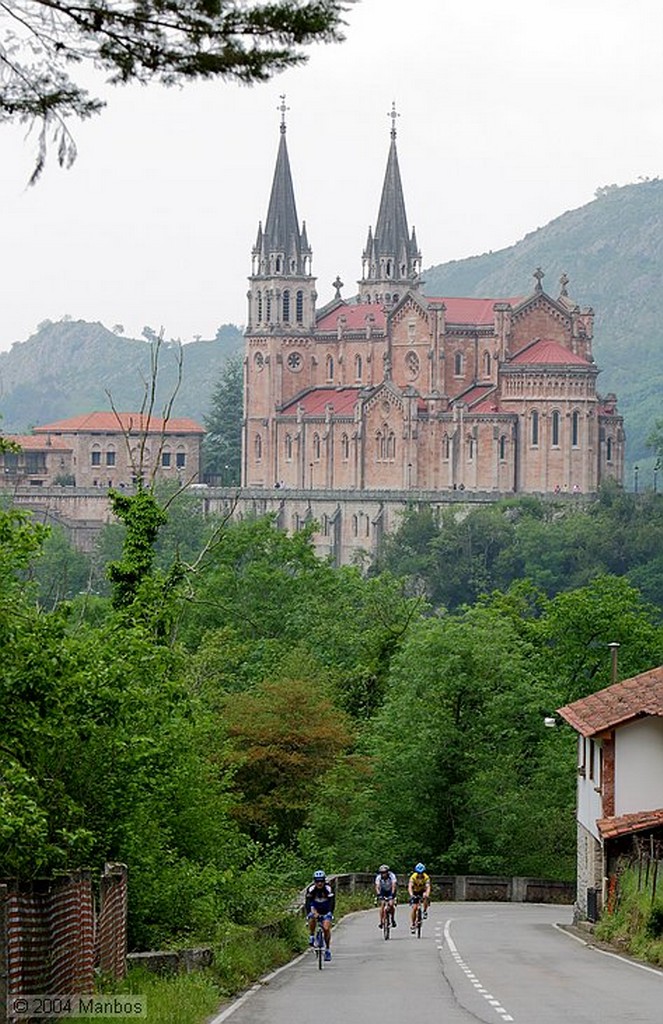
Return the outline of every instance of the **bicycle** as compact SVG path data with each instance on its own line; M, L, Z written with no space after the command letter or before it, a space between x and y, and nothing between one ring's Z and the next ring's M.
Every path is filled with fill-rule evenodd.
M383 934L385 940L389 939L392 925L393 915L395 911L395 898L392 896L385 896L383 895L378 897L378 901L384 905L384 909L381 923Z
M423 901L423 895L415 895L411 897L411 902L416 905L414 930L415 930L417 938L421 938L421 932L423 920L423 909L422 905Z
M317 915L316 920L316 925L314 935L313 949L316 956L318 969L322 970L326 950L324 929L323 926L323 918Z

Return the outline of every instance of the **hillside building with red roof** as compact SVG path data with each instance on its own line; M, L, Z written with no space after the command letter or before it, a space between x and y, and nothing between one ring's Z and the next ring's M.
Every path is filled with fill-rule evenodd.
M577 793L577 868L578 886L577 907L580 915L587 916L590 911L588 894L596 894L598 911L605 902L621 856L633 853L634 838L649 848L652 843L658 846L663 842L663 665L609 686L558 709L558 713L578 734Z
M246 339L242 484L248 488L286 487L329 492L488 492L499 494L575 492L594 493L608 477L622 483L624 468L624 433L614 394L602 398L597 391L598 370L592 354L594 311L570 298L565 274L555 297L543 290L543 272L537 268L529 293L490 297L428 297L422 292L421 259L415 232L408 226L396 147L395 110L385 176L375 229L369 228L356 297L341 298L342 283L337 277L335 298L319 309L307 227L298 218L286 140L285 109L283 105L277 158L266 220L260 224L252 255Z
M67 464L62 460L61 473L47 473L42 484L70 483L83 488L131 487L139 473L146 479L156 479L186 483L199 481L201 467L201 450L204 428L192 419L148 417L139 412L108 412L87 413L35 427L33 437L16 439L25 453L25 460L36 448L40 453L61 452L60 459L65 460L64 451L69 452Z

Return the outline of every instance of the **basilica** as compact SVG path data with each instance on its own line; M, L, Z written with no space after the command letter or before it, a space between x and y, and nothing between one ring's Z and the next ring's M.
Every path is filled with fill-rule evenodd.
M285 108L282 104L279 145L266 220L259 227L252 255L246 335L242 481L244 488L286 488L327 493L412 492L442 495L451 492L509 494L595 493L603 480L623 480L625 437L614 394L598 395L598 371L592 353L594 311L571 298L566 274L550 295L539 267L530 282L513 281L514 294L487 298L431 297L422 292L421 261L415 231L408 224L398 160L394 111L385 177L375 226L368 231L356 297L343 299L338 278L335 298L319 308L306 225L298 220L286 139Z

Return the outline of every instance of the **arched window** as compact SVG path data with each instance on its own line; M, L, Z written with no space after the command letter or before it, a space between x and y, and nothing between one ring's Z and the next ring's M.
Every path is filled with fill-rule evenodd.
M370 527L371 525L370 518L367 514L366 519L366 523L365 527L366 537L370 537Z
M535 410L531 414L531 442L532 446L538 446L539 442L539 412Z
M572 447L579 447L580 425L580 414L575 410L572 415Z
M254 449L255 457L256 461L260 461L262 457L262 439L260 434L256 434L254 442Z
M349 458L349 441L348 434L344 433L341 439L341 449L342 459L346 462Z
M612 463L613 453L613 442L611 437L608 437L606 447L606 459L608 463Z
M334 377L334 361L332 355L327 355L326 360L326 372L328 381L333 381Z
M315 432L313 439L313 455L315 460L317 461L320 459L321 449L321 445L319 433Z
M489 352L485 350L483 357L483 371L485 377L490 377L491 371L491 357Z
M283 293L282 301L283 317L284 322L290 322L290 291L286 289Z
M390 278L392 274L392 264L391 260L387 260L386 265L386 278Z
M358 533L358 517L355 513L352 518L352 528L353 536L357 537Z
M443 459L448 460L450 456L450 440L448 434L445 434L443 438L442 449Z
M321 531L323 536L329 536L329 519L326 513L321 516Z
M551 419L551 442L553 447L558 447L560 443L560 413L557 411L553 411Z
M260 324L263 318L263 299L262 292L258 290L257 297L257 319Z
M362 359L360 355L355 355L355 377L357 381L360 381L362 377Z
M476 439L471 435L468 440L468 460L473 461L476 453Z
M286 434L285 439L285 457L287 461L291 461L292 457L293 443L291 434Z
M266 296L266 322L271 324L272 316L272 297L269 291Z
M296 294L296 323L303 323L304 295L302 290L298 290Z
M277 255L275 265L275 269L276 273L281 273L282 271L282 257L279 255Z
M376 460L381 461L384 457L384 438L382 432L378 431L376 434Z
M386 457L389 459L394 459L396 452L396 442L395 435L392 430L388 436L386 442Z
M455 376L463 376L463 354L459 351L455 353L454 362L454 372Z
M99 444L93 444L91 451L91 466L101 466L101 449Z
M506 435L501 435L499 442L499 458L501 462L506 460Z

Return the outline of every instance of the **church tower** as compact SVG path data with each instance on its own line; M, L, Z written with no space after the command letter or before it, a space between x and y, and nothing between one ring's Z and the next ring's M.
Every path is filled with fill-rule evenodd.
M256 242L252 251L252 272L250 281L247 335L312 332L315 324L315 279L311 274L312 251L307 238L305 222L299 227L286 141L285 98L281 96L281 114L280 139L267 217L264 228L260 222Z
M414 229L409 233L397 154L395 121L398 116L393 103L390 116L392 120L391 140L385 177L375 232L370 227L365 249L362 256L362 278L359 283L361 301L392 306L409 290L417 289L421 264L421 253L419 252Z

